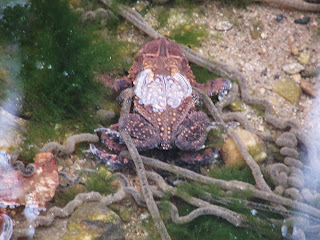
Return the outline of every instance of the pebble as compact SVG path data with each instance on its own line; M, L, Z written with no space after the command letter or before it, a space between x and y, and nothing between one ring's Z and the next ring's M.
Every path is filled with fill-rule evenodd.
M298 46L293 46L292 45L291 50L292 55L297 56L299 55L299 51L297 47Z
M295 74L300 73L303 69L304 71L305 67L299 63L293 63L285 65L282 68L282 70L288 74L292 75Z
M66 162L65 160L67 166L69 166L73 165L73 161L69 158L67 160L66 158Z
M294 20L294 23L299 24L300 24L304 25L309 23L311 18L307 16L304 16L304 17L297 19Z
M290 102L294 104L297 104L299 101L301 94L301 90L299 84L296 83L296 82L289 78L281 78L277 80L273 89L275 92Z
M276 15L276 20L277 22L281 22L283 20L284 16L283 14L280 14Z
M299 51L303 51L307 49L309 47L306 43L302 43L298 45L298 49Z
M301 75L298 73L299 74L294 74L291 76L294 81L298 83L300 83L301 79Z
M260 132L264 132L265 129L264 128L261 124L258 128L259 133Z
M218 31L227 31L231 29L232 29L233 26L234 25L227 21L220 21L222 22L218 22L215 26L215 29Z
M268 36L267 35L265 32L262 32L261 35L261 39L267 39Z
M306 65L305 70L302 71L301 74L302 77L315 77L317 74L317 67L315 66L307 66Z
M305 79L301 79L300 84L301 89L307 94L310 96L315 97L316 95L316 93L315 86Z
M301 52L299 55L298 60L301 64L306 65L310 62L311 56L312 55L308 52Z

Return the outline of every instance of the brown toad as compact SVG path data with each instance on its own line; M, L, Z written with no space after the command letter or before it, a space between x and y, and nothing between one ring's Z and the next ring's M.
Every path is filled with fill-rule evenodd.
M138 150L146 150L156 148L167 150L174 147L178 148L185 151L195 151L202 148L207 137L207 133L206 129L210 123L208 116L202 112L196 111L195 94L191 86L197 87L203 90L209 95L219 94L222 97L231 86L230 81L219 78L206 83L207 84L200 84L194 81L195 77L192 72L187 59L178 44L172 42L165 38L160 38L147 43L137 54L135 62L129 71L128 77L116 81L111 84L111 78L103 76L99 79L117 91L130 87L134 87L133 108L132 113L121 115L118 127L128 132ZM113 132L107 130L102 136L102 141L109 142L109 135ZM119 99L124 99L121 95Z

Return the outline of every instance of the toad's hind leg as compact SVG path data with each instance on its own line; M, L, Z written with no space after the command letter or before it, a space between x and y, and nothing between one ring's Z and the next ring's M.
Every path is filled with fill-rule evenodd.
M175 144L179 149L187 151L195 151L201 149L204 145L205 141L207 137L207 133L206 129L208 126L210 122L208 117L205 113L201 112L192 112L192 113L188 115L188 116L179 128L178 132L179 132L176 139Z
M121 129L125 131L131 136L134 143L137 149L141 151L142 150L147 150L155 148L160 144L160 135L159 131L155 128L140 115L138 114L125 114L120 117L119 122L119 129Z

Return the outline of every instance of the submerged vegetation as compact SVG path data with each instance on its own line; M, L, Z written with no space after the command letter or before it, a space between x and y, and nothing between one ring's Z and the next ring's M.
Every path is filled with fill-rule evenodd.
M179 43L189 46L199 46L200 44L200 39L204 39L208 36L208 32L205 26L197 25L181 24L176 28L172 30L170 36L171 34L172 39Z
M22 91L20 98L20 107L18 115L29 120L28 128L25 134L25 140L23 146L23 154L31 156L36 152L31 146L40 145L44 142L55 139L63 141L67 132L77 133L87 131L91 132L95 127L97 123L93 116L96 110L101 107L101 103L109 100L110 93L104 88L100 82L96 81L98 73L105 72L109 74L121 73L131 65L131 61L122 57L130 55L133 44L114 40L111 34L116 34L117 21L115 16L104 24L105 31L101 31L100 23L94 22L85 25L80 22L80 14L72 11L66 1L30 0L27 5L21 5L9 6L4 9L3 16L0 20L0 50L14 46L18 46L18 52L21 59L16 83ZM11 89L11 83L5 77L13 73L5 73L6 69L0 68L1 72L1 100L6 101L4 88Z
M112 175L106 168L102 167L100 168L99 168L98 172L90 175L86 181L86 186L88 190L89 191L93 191L98 192L102 194L106 194L115 193L116 187L117 186L113 186L112 183L115 179Z
M69 8L66 2L60 1L51 2L39 0L32 0L29 6L24 7L19 5L12 8L6 8L2 22L2 31L10 40L15 41L20 45L22 56L22 68L20 73L23 86L23 104L22 115L26 116L34 120L47 121L47 122L73 118L76 115L83 114L83 109L87 109L97 103L99 86L97 82L93 81L93 69L95 65L97 47L92 44L93 38L87 33L77 24L78 18Z
M217 185L205 185L192 182L183 182L178 185L177 191L187 199L193 197L208 201L213 204L235 211L245 216L248 222L248 227L244 229L240 227L236 227L225 220L214 216L200 216L190 222L182 224L173 223L170 217L170 213L169 198L167 197L162 199L159 207L162 216L166 221L166 226L172 239L178 240L183 239L197 240L200 239L206 240L213 239L225 239L254 240L258 239L262 240L271 239L282 239L281 233L278 227L273 224L268 218L281 219L277 214L272 214L262 211L256 211L252 212L252 209L241 202L239 199L246 200L253 195L250 191L228 193L224 191ZM180 217L187 215L197 208L177 198L171 198L172 202L178 207ZM155 235L151 234L150 239L155 239ZM225 206L226 199L230 199ZM246 172L242 178L246 178ZM210 200L209 196L213 196Z

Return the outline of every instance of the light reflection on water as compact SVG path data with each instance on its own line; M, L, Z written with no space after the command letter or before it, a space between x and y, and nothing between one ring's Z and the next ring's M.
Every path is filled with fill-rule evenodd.
M306 129L306 149L307 153L305 156L301 156L301 159L304 164L303 174L304 176L304 188L302 192L307 190L310 194L311 198L305 201L309 204L314 205L317 200L320 200L320 136L320 77L318 72L316 79L316 98L313 99L312 105L308 114L309 121L305 127ZM315 238L311 237L311 238L305 233L301 235L301 229L299 229L299 224L297 221L293 226L292 239L301 239L302 236L306 240ZM314 207L319 208L319 204Z
M4 209L8 208L14 208L21 205L15 202L23 195L22 183L18 181L17 172L11 166L11 157L4 149L8 150L13 145L18 145L20 140L17 136L21 128L21 121L15 116L19 110L20 104L19 102L22 95L22 90L18 80L21 64L21 60L19 54L19 48L17 44L7 46L0 56L0 67L5 71L7 79L7 90L5 99L2 98L0 110L0 170L3 174L0 177L0 208ZM0 240L9 240L13 230L13 226L11 218L6 214L0 212ZM26 207L24 211L24 215L29 223L39 215L39 209L35 208ZM31 227L29 236L32 237L34 233L34 228Z
M308 130L308 138L309 146L307 146L308 152L308 156L306 160L308 165L307 172L305 172L306 184L304 185L312 189L316 190L320 192L319 186L318 186L320 178L320 89L318 84L317 92L316 97L313 101L312 107L309 114L311 120L309 129ZM319 74L318 76L318 82L319 80Z

